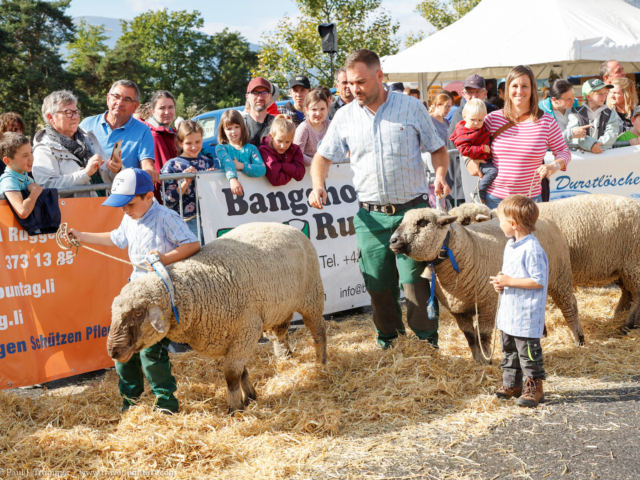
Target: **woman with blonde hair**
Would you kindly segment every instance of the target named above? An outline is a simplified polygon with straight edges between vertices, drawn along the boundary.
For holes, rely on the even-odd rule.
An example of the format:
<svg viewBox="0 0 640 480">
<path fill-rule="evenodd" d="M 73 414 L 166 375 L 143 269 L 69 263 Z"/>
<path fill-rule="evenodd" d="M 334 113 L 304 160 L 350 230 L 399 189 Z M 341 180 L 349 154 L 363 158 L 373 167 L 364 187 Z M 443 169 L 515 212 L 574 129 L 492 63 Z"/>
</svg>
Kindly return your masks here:
<svg viewBox="0 0 640 480">
<path fill-rule="evenodd" d="M 621 121 L 619 127 L 619 135 L 632 129 L 633 125 L 631 121 L 632 114 L 636 106 L 638 106 L 638 99 L 634 84 L 627 77 L 620 77 L 612 80 L 611 83 L 614 87 L 609 93 L 607 101 L 607 106 L 616 111 Z"/>
<path fill-rule="evenodd" d="M 563 138 L 561 130 L 554 118 L 539 108 L 537 86 L 534 74 L 528 66 L 517 66 L 510 71 L 506 79 L 505 109 L 492 112 L 484 120 L 492 135 L 491 149 L 494 163 L 500 172 L 487 191 L 486 203 L 491 209 L 496 208 L 503 199 L 512 194 L 523 194 L 538 202 L 543 201 L 541 182 L 557 172 L 565 169 L 571 158 L 571 154 Z M 472 176 L 481 176 L 479 165 L 483 160 L 468 161 L 467 168 Z M 551 150 L 555 158 L 554 162 L 544 166 L 544 158 L 547 150 Z M 544 201 L 548 200 L 548 184 Z"/>
<path fill-rule="evenodd" d="M 448 140 L 449 121 L 445 118 L 449 112 L 453 104 L 453 100 L 448 94 L 440 93 L 435 98 L 429 109 L 429 111 L 435 127 L 438 133 L 446 144 L 447 138 Z"/>
</svg>

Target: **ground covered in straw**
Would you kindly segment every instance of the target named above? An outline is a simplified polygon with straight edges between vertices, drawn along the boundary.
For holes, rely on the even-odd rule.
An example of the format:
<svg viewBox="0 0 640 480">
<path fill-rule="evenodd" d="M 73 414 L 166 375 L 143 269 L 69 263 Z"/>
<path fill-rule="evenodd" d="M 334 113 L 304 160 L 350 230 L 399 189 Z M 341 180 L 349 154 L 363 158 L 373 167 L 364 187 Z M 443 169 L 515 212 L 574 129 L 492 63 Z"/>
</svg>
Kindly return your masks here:
<svg viewBox="0 0 640 480">
<path fill-rule="evenodd" d="M 270 344 L 260 344 L 248 369 L 260 398 L 241 416 L 227 417 L 226 387 L 219 362 L 191 352 L 173 356 L 173 369 L 179 383 L 180 414 L 169 417 L 152 411 L 152 397 L 144 395 L 141 405 L 121 416 L 116 374 L 112 369 L 103 377 L 80 388 L 44 391 L 40 396 L 29 396 L 20 391 L 0 391 L 0 467 L 6 472 L 45 470 L 53 473 L 39 478 L 76 478 L 86 475 L 108 475 L 112 478 L 248 479 L 319 478 L 490 478 L 469 447 L 514 421 L 532 421 L 553 414 L 561 401 L 577 391 L 593 391 L 635 382 L 640 358 L 640 342 L 637 331 L 624 336 L 619 333 L 623 318 L 611 319 L 620 292 L 616 289 L 581 289 L 576 292 L 588 345 L 576 348 L 557 308 L 549 303 L 547 315 L 548 338 L 542 340 L 548 380 L 545 386 L 551 404 L 535 411 L 516 409 L 511 402 L 500 402 L 491 394 L 500 383 L 499 348 L 495 349 L 493 366 L 479 366 L 472 362 L 467 343 L 448 313 L 442 313 L 440 350 L 435 350 L 411 337 L 400 339 L 395 349 L 383 352 L 376 347 L 369 315 L 361 315 L 342 322 L 328 321 L 328 363 L 316 367 L 311 339 L 304 327 L 293 334 L 294 359 L 276 361 Z M 495 453 L 511 459 L 513 450 Z"/>
</svg>

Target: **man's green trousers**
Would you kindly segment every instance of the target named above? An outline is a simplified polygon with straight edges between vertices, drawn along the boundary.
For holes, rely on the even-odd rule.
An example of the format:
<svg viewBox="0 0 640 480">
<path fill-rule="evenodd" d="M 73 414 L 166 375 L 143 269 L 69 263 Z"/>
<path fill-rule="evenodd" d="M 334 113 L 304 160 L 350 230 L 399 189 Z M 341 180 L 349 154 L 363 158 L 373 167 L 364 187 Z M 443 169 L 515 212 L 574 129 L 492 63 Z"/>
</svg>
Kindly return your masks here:
<svg viewBox="0 0 640 480">
<path fill-rule="evenodd" d="M 428 319 L 427 308 L 430 295 L 430 283 L 421 276 L 428 263 L 416 261 L 403 255 L 396 255 L 389 249 L 389 240 L 401 223 L 405 213 L 414 208 L 425 208 L 429 206 L 425 202 L 392 215 L 376 212 L 370 212 L 361 208 L 354 219 L 356 233 L 360 267 L 367 290 L 371 297 L 373 312 L 373 319 L 378 336 L 378 343 L 384 347 L 388 347 L 393 339 L 397 338 L 398 334 L 405 334 L 400 305 L 400 284 L 404 292 L 407 308 L 407 321 L 409 326 L 419 338 L 437 346 L 439 309 L 437 299 L 434 298 L 436 316 L 432 319 Z"/>
</svg>

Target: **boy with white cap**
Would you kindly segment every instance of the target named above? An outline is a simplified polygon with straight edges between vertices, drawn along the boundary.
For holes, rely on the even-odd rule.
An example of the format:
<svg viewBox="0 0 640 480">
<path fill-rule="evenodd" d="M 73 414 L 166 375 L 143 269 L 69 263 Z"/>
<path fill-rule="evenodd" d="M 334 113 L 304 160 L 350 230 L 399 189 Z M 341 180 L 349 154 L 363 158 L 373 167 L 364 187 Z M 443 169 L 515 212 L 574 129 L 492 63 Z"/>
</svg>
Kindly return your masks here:
<svg viewBox="0 0 640 480">
<path fill-rule="evenodd" d="M 141 169 L 131 168 L 122 171 L 115 177 L 110 195 L 102 206 L 121 207 L 125 214 L 121 224 L 115 231 L 99 233 L 88 233 L 70 229 L 69 233 L 76 237 L 81 243 L 123 248 L 127 247 L 131 262 L 140 265 L 144 264 L 146 256 L 156 253 L 164 266 L 190 257 L 200 250 L 200 243 L 177 213 L 157 203 L 154 197 L 154 186 L 150 175 Z M 133 355 L 131 359 L 125 363 L 115 362 L 116 370 L 120 378 L 119 388 L 123 398 L 123 412 L 132 406 L 144 391 L 144 377 L 146 377 L 156 398 L 155 408 L 160 409 L 165 413 L 176 413 L 180 407 L 174 393 L 178 387 L 172 373 L 168 353 L 163 347 L 171 342 L 165 338 L 161 342 Z M 135 267 L 130 280 L 140 277 L 149 272 Z"/>
</svg>

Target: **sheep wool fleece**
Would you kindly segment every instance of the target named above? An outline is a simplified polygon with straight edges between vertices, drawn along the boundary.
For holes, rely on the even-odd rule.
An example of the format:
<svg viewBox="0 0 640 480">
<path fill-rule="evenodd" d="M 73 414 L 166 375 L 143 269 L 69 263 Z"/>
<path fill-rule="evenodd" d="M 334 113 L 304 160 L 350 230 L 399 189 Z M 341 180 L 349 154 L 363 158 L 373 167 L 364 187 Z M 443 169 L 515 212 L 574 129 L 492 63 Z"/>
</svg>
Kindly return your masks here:
<svg viewBox="0 0 640 480">
<path fill-rule="evenodd" d="M 429 319 L 427 313 L 427 305 L 430 295 L 430 284 L 421 275 L 427 266 L 425 262 L 419 262 L 404 255 L 396 255 L 389 249 L 389 240 L 404 218 L 405 213 L 413 209 L 426 207 L 427 203 L 421 203 L 413 207 L 392 215 L 360 209 L 354 218 L 360 267 L 367 290 L 371 297 L 374 323 L 378 337 L 378 343 L 382 346 L 387 346 L 400 334 L 404 335 L 405 331 L 400 304 L 399 280 L 402 285 L 407 302 L 407 319 L 409 326 L 420 340 L 425 340 L 437 347 L 439 308 L 437 301 L 434 297 L 435 318 Z"/>
</svg>

